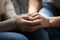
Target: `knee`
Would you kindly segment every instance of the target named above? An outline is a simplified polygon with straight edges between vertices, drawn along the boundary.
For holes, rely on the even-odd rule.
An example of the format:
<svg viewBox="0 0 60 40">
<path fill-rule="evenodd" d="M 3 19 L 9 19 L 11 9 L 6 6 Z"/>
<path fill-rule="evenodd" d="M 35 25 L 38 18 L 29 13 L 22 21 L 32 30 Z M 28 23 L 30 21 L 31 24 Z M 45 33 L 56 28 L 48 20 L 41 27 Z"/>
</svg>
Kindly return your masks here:
<svg viewBox="0 0 60 40">
<path fill-rule="evenodd" d="M 0 33 L 0 40 L 28 40 L 24 35 L 16 33 L 6 32 L 7 33 L 2 32 L 4 33 Z"/>
</svg>

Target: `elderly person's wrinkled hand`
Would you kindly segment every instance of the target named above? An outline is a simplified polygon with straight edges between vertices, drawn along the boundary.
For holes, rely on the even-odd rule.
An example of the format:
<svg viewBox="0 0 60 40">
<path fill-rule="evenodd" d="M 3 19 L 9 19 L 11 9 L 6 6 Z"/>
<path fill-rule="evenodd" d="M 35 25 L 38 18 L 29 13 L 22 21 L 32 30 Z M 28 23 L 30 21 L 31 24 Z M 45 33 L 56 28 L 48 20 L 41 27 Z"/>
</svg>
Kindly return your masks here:
<svg viewBox="0 0 60 40">
<path fill-rule="evenodd" d="M 23 14 L 15 17 L 16 19 L 16 24 L 19 28 L 20 30 L 30 32 L 37 30 L 41 28 L 50 26 L 49 20 L 45 18 L 38 13 L 30 13 L 26 14 Z"/>
<path fill-rule="evenodd" d="M 15 22 L 18 27 L 20 30 L 30 32 L 28 31 L 33 31 L 34 28 L 37 24 L 39 24 L 40 20 L 37 20 L 33 21 L 31 15 L 27 14 L 21 14 L 23 15 L 19 15 L 15 17 L 16 21 L 15 19 L 16 22 Z M 33 27 L 33 26 L 34 26 L 34 27 Z"/>
<path fill-rule="evenodd" d="M 40 20 L 40 27 L 46 27 L 50 26 L 49 19 L 46 18 L 42 16 L 38 13 L 35 13 L 30 16 L 34 18 L 32 19 L 33 21 L 38 20 Z"/>
<path fill-rule="evenodd" d="M 31 27 L 30 31 L 34 31 L 40 29 L 40 28 L 49 27 L 50 25 L 49 19 L 46 18 L 42 16 L 38 13 L 34 13 L 30 14 L 27 14 L 31 16 L 30 19 L 32 16 L 32 19 L 30 20 L 34 21 L 39 20 L 38 24 L 39 23 L 40 24 L 32 25 L 32 29 Z"/>
</svg>

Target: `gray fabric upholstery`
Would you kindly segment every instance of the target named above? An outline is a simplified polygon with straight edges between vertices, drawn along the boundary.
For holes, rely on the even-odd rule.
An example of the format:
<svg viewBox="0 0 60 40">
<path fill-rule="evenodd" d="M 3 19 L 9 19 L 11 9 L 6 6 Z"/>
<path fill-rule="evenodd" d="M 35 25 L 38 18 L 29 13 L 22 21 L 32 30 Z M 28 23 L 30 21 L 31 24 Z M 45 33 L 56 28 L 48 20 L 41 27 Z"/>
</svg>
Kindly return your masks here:
<svg viewBox="0 0 60 40">
<path fill-rule="evenodd" d="M 15 8 L 15 10 L 17 14 L 27 13 L 28 11 L 28 0 L 12 0 L 13 4 Z"/>
</svg>

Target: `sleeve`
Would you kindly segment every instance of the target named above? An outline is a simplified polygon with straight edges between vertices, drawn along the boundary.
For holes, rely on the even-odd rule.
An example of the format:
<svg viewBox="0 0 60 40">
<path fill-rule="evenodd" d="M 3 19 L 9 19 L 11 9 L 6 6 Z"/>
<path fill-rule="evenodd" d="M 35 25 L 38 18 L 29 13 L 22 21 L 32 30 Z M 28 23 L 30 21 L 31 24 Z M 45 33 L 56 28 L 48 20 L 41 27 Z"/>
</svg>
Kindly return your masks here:
<svg viewBox="0 0 60 40">
<path fill-rule="evenodd" d="M 14 18 L 13 18 L 0 22 L 0 32 L 13 30 L 14 29 L 16 29 L 15 21 Z"/>
<path fill-rule="evenodd" d="M 16 14 L 12 1 L 11 3 L 11 0 L 6 0 L 5 5 L 5 14 L 4 14 L 6 18 L 12 18 L 17 15 Z"/>
<path fill-rule="evenodd" d="M 11 30 L 16 28 L 14 16 L 16 16 L 16 14 L 12 3 L 11 0 L 6 0 L 5 5 L 5 13 L 2 15 L 6 16 L 4 18 L 8 19 L 4 21 L 1 21 L 0 23 L 0 31 L 6 31 Z"/>
</svg>

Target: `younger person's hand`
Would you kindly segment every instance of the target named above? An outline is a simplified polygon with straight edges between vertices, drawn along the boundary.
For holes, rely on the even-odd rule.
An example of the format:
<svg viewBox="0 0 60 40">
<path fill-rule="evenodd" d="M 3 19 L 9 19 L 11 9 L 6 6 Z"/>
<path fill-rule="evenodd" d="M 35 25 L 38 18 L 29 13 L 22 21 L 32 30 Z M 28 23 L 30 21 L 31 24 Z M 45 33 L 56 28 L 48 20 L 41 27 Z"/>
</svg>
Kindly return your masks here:
<svg viewBox="0 0 60 40">
<path fill-rule="evenodd" d="M 46 18 L 42 16 L 38 13 L 35 13 L 31 15 L 33 21 L 38 20 L 40 20 L 40 25 L 41 29 L 43 27 L 49 27 L 50 26 L 49 19 Z"/>
</svg>

